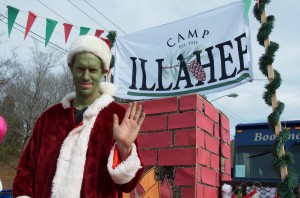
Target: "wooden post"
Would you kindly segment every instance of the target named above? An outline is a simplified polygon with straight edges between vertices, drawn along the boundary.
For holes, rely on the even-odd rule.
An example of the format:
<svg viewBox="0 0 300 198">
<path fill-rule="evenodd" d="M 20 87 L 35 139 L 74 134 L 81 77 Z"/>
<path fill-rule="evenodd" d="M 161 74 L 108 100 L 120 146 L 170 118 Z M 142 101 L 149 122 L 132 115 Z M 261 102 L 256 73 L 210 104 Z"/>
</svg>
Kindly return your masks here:
<svg viewBox="0 0 300 198">
<path fill-rule="evenodd" d="M 268 78 L 269 82 L 270 82 L 274 80 L 274 72 L 272 64 L 271 64 L 267 66 L 268 76 Z M 275 94 L 272 95 L 272 110 L 274 111 L 278 105 L 278 101 L 275 92 Z M 287 166 L 283 166 L 285 167 L 281 167 L 281 180 L 284 180 L 286 177 L 288 173 L 287 168 Z M 279 121 L 278 121 L 275 127 L 275 133 L 277 137 L 280 135 L 281 131 L 281 125 Z M 267 19 L 265 10 L 263 10 L 261 17 L 261 24 L 266 23 L 266 21 Z M 266 53 L 268 48 L 270 44 L 270 43 L 269 39 L 266 39 L 264 42 L 265 51 Z M 283 145 L 280 149 L 278 156 L 280 157 L 285 154 L 284 146 Z"/>
</svg>

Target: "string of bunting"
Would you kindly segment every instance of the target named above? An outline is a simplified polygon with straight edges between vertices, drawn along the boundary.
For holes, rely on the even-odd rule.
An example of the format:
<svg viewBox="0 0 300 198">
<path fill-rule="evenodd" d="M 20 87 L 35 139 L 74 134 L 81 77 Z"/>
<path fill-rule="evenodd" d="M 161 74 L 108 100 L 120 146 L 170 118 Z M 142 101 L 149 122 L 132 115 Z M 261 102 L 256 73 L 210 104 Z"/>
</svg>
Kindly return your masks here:
<svg viewBox="0 0 300 198">
<path fill-rule="evenodd" d="M 274 163 L 274 170 L 280 173 L 282 167 L 287 167 L 288 171 L 286 177 L 277 185 L 279 197 L 287 197 L 291 198 L 295 197 L 294 189 L 297 187 L 297 176 L 294 170 L 290 168 L 293 162 L 293 158 L 292 153 L 286 152 L 280 156 L 280 151 L 284 144 L 289 138 L 289 132 L 287 129 L 283 128 L 277 135 L 276 141 L 273 149 L 275 158 Z M 253 10 L 255 18 L 262 24 L 259 30 L 257 35 L 257 39 L 260 45 L 265 46 L 264 42 L 268 39 L 271 33 L 274 26 L 275 17 L 272 15 L 266 17 L 266 22 L 262 23 L 261 20 L 261 17 L 264 11 L 266 5 L 270 3 L 271 0 L 259 0 L 255 5 Z M 275 56 L 275 52 L 279 49 L 279 45 L 275 42 L 271 42 L 266 48 L 266 53 L 261 56 L 259 60 L 259 67 L 261 71 L 264 75 L 268 77 L 268 66 L 272 65 L 274 61 Z M 265 85 L 266 90 L 263 96 L 264 100 L 267 105 L 272 106 L 272 98 L 276 93 L 276 89 L 280 88 L 281 82 L 281 78 L 280 73 L 276 70 L 274 70 L 274 79 L 271 79 L 268 84 Z M 284 109 L 284 103 L 278 101 L 277 106 L 273 111 L 268 117 L 268 122 L 270 126 L 275 133 L 275 127 L 279 121 L 280 116 Z"/>
<path fill-rule="evenodd" d="M 20 10 L 17 8 L 8 5 L 7 7 L 8 19 L 8 32 L 9 38 L 16 19 Z M 46 26 L 45 43 L 45 47 L 46 47 L 54 31 L 54 30 L 58 23 L 58 21 L 48 18 L 46 18 Z M 29 10 L 28 15 L 28 17 L 24 36 L 24 40 L 25 40 L 27 36 L 37 17 L 37 15 Z M 73 27 L 73 25 L 68 23 L 63 23 L 64 29 L 65 43 L 67 43 L 70 33 Z M 87 35 L 91 28 L 87 27 L 81 26 L 79 35 Z M 104 30 L 100 29 L 96 29 L 95 34 L 95 36 L 100 37 Z"/>
</svg>

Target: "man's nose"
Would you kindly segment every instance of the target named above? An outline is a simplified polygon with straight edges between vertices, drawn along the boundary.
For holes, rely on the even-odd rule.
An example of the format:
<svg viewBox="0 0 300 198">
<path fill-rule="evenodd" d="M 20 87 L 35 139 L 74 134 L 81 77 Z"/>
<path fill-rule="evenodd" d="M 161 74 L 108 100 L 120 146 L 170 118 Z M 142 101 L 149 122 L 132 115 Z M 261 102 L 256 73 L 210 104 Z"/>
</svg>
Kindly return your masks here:
<svg viewBox="0 0 300 198">
<path fill-rule="evenodd" d="M 88 80 L 89 78 L 89 70 L 85 70 L 83 74 L 83 78 L 84 80 Z"/>
</svg>

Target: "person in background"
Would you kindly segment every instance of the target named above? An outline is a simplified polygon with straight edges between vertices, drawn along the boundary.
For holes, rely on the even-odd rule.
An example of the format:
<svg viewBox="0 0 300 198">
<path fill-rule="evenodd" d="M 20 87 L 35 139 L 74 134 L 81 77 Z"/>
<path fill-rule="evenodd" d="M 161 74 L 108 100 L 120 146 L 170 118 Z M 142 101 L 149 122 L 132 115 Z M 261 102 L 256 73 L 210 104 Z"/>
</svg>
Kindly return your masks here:
<svg viewBox="0 0 300 198">
<path fill-rule="evenodd" d="M 100 82 L 102 77 L 108 72 L 112 54 L 107 41 L 91 35 L 83 35 L 73 42 L 68 53 L 67 59 L 73 78 L 75 93 L 69 94 L 63 98 L 61 103 L 55 105 L 46 110 L 36 121 L 31 137 L 22 154 L 13 186 L 13 196 L 23 198 L 31 197 L 38 198 L 77 198 L 81 197 L 98 198 L 115 198 L 122 197 L 122 192 L 128 192 L 132 191 L 142 175 L 144 168 L 138 151 L 137 136 L 145 116 L 140 105 L 135 102 L 129 103 L 126 109 L 114 102 L 113 96 L 115 88 L 111 83 Z"/>
</svg>

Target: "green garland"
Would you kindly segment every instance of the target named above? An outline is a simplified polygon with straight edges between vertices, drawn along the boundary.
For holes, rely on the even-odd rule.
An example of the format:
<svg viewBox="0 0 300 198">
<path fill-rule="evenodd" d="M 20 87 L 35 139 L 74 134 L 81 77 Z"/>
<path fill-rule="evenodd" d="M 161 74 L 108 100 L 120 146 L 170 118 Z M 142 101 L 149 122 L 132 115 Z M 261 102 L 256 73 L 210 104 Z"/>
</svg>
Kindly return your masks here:
<svg viewBox="0 0 300 198">
<path fill-rule="evenodd" d="M 107 37 L 110 42 L 111 46 L 111 48 L 113 47 L 116 39 L 117 33 L 116 31 L 109 31 Z M 115 60 L 115 58 L 113 55 L 111 60 L 110 67 L 111 68 L 113 68 Z"/>
<path fill-rule="evenodd" d="M 288 170 L 288 174 L 286 178 L 278 184 L 278 193 L 280 197 L 289 198 L 294 198 L 295 196 L 294 190 L 297 186 L 298 179 L 295 171 L 290 168 L 293 162 L 293 158 L 292 154 L 287 152 L 279 158 L 279 152 L 281 148 L 288 139 L 289 137 L 289 133 L 287 129 L 282 129 L 281 133 L 277 136 L 276 141 L 274 145 L 274 168 L 280 175 L 280 168 L 287 166 Z M 272 64 L 274 62 L 275 52 L 278 50 L 279 46 L 276 42 L 270 42 L 265 54 L 263 54 L 259 60 L 259 67 L 261 71 L 264 75 L 268 77 L 267 66 Z M 274 70 L 274 79 L 265 86 L 266 90 L 263 96 L 264 100 L 267 105 L 272 106 L 272 102 L 271 100 L 273 95 L 276 94 L 276 89 L 278 89 L 281 84 L 281 77 L 278 71 Z M 264 40 L 268 39 L 271 33 L 274 26 L 275 17 L 271 15 L 267 17 L 266 23 L 262 24 L 259 30 L 257 35 L 257 39 L 260 45 L 264 46 Z M 279 100 L 277 106 L 274 110 L 268 117 L 268 122 L 270 126 L 275 133 L 275 126 L 279 121 L 280 116 L 284 109 L 284 104 L 281 102 Z M 260 22 L 261 16 L 265 8 L 265 5 L 270 3 L 270 0 L 260 0 L 260 5 L 255 4 L 253 12 L 256 19 Z"/>
</svg>

